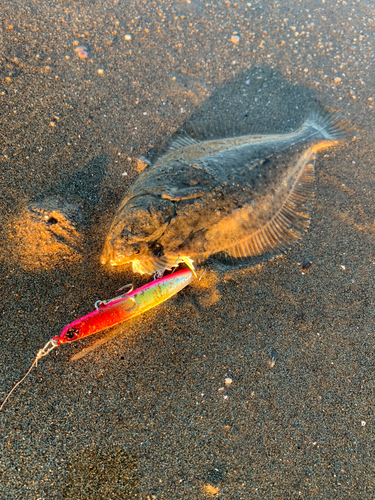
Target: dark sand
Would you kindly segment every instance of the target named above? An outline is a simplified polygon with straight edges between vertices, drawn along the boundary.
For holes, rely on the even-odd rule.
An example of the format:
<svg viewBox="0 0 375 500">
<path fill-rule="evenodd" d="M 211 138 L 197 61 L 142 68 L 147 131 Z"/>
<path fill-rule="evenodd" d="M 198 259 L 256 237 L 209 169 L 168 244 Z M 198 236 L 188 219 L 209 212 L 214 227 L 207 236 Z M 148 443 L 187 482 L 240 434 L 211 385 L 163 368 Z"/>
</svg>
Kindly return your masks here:
<svg viewBox="0 0 375 500">
<path fill-rule="evenodd" d="M 96 499 L 134 499 L 195 500 L 213 497 L 224 499 L 373 499 L 375 486 L 374 433 L 374 247 L 375 239 L 374 112 L 375 88 L 374 57 L 375 10 L 373 1 L 300 1 L 279 2 L 167 1 L 59 2 L 3 1 L 0 41 L 0 215 L 1 273 L 0 382 L 1 400 L 30 365 L 37 351 L 68 322 L 92 310 L 95 299 L 112 297 L 119 286 L 132 281 L 138 286 L 148 281 L 127 269 L 103 269 L 98 262 L 105 236 L 119 202 L 140 169 L 136 158 L 167 140 L 187 120 L 246 120 L 268 132 L 292 130 L 302 122 L 308 105 L 314 98 L 341 110 L 358 128 L 360 136 L 356 141 L 317 157 L 316 200 L 309 233 L 283 257 L 251 268 L 224 272 L 212 265 L 200 283 L 193 284 L 168 303 L 98 338 L 109 340 L 76 361 L 70 359 L 95 343 L 95 337 L 59 348 L 43 359 L 0 414 L 0 497 L 5 500 Z M 80 60 L 75 52 L 75 41 L 87 48 L 88 58 Z M 50 198 L 60 211 L 60 215 L 47 210 Z M 229 40 L 235 31 L 240 36 L 238 45 Z M 234 380 L 225 388 L 225 377 Z M 61 206 L 68 199 L 71 209 Z M 313 262 L 307 270 L 300 265 Z"/>
</svg>

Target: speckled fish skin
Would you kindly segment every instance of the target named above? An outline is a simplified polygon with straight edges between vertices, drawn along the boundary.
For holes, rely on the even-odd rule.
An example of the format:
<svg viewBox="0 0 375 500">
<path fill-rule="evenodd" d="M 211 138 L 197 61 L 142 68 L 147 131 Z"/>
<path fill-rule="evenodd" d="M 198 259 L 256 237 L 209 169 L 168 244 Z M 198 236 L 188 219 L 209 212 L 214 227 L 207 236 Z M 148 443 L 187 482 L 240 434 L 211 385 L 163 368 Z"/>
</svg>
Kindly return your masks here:
<svg viewBox="0 0 375 500">
<path fill-rule="evenodd" d="M 149 273 L 170 266 L 185 257 L 199 262 L 215 254 L 222 254 L 235 259 L 248 259 L 266 252 L 279 252 L 290 246 L 307 229 L 309 213 L 308 205 L 313 195 L 314 173 L 312 161 L 318 151 L 329 148 L 353 136 L 353 130 L 342 116 L 316 105 L 311 110 L 308 118 L 302 127 L 293 133 L 272 135 L 250 135 L 199 142 L 188 137 L 177 140 L 168 152 L 139 176 L 120 205 L 107 238 L 102 257 L 102 263 L 110 262 L 113 266 L 132 262 L 134 271 Z"/>
</svg>

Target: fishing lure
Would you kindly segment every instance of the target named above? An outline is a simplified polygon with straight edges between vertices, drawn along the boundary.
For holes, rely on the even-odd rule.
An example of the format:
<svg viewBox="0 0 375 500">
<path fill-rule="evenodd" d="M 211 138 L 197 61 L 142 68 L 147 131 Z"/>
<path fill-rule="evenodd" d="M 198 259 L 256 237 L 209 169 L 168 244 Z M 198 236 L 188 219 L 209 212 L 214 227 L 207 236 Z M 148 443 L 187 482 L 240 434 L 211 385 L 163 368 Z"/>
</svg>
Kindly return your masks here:
<svg viewBox="0 0 375 500">
<path fill-rule="evenodd" d="M 0 407 L 0 412 L 12 393 L 16 388 L 29 374 L 32 369 L 37 366 L 38 361 L 60 345 L 72 342 L 107 329 L 132 318 L 158 305 L 172 297 L 191 282 L 193 276 L 191 270 L 181 270 L 153 281 L 133 291 L 132 285 L 126 285 L 117 291 L 122 291 L 129 286 L 131 288 L 127 292 L 111 299 L 105 300 L 100 300 L 95 303 L 95 311 L 92 312 L 76 320 L 64 327 L 60 335 L 56 336 L 49 340 L 45 346 L 38 352 L 34 361 L 29 370 L 19 382 L 13 387 Z"/>
</svg>

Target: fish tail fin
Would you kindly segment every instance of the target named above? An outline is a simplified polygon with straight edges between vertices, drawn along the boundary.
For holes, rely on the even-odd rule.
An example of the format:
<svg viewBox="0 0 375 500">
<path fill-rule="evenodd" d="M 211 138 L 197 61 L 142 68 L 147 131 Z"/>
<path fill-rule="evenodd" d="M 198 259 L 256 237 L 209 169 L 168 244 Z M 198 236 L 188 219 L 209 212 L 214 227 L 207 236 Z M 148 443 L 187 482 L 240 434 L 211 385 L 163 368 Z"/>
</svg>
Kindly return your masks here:
<svg viewBox="0 0 375 500">
<path fill-rule="evenodd" d="M 323 139 L 329 141 L 338 142 L 352 140 L 357 134 L 355 129 L 343 115 L 332 109 L 327 108 L 318 103 L 314 103 L 310 108 L 308 116 L 304 126 L 310 126 L 319 131 Z"/>
</svg>

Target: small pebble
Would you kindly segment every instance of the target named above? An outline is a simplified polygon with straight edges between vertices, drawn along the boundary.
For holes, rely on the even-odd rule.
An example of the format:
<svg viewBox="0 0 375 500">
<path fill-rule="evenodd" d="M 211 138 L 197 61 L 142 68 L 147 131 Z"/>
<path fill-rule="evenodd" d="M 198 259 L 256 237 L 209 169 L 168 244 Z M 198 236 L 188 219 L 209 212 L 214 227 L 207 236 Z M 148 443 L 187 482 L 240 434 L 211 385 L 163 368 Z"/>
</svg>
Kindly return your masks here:
<svg viewBox="0 0 375 500">
<path fill-rule="evenodd" d="M 88 53 L 86 48 L 82 46 L 80 46 L 76 48 L 75 51 L 80 59 L 84 59 L 88 58 Z"/>
<path fill-rule="evenodd" d="M 126 34 L 124 38 L 126 41 L 130 41 L 132 38 L 133 37 L 129 34 Z"/>
<path fill-rule="evenodd" d="M 232 383 L 233 381 L 231 378 L 227 377 L 226 379 L 225 377 L 225 384 L 228 388 Z"/>
<path fill-rule="evenodd" d="M 335 77 L 333 81 L 335 82 L 333 83 L 340 83 L 341 82 L 341 78 L 337 77 Z"/>
<path fill-rule="evenodd" d="M 240 39 L 238 35 L 233 35 L 230 40 L 234 45 L 235 43 L 235 45 L 239 43 Z"/>
<path fill-rule="evenodd" d="M 103 75 L 104 74 L 104 70 L 102 69 L 98 69 L 97 72 L 99 75 Z"/>
<path fill-rule="evenodd" d="M 305 270 L 310 268 L 312 264 L 312 262 L 310 261 L 306 262 L 304 262 L 301 267 L 303 268 L 301 269 L 305 269 Z"/>
</svg>

